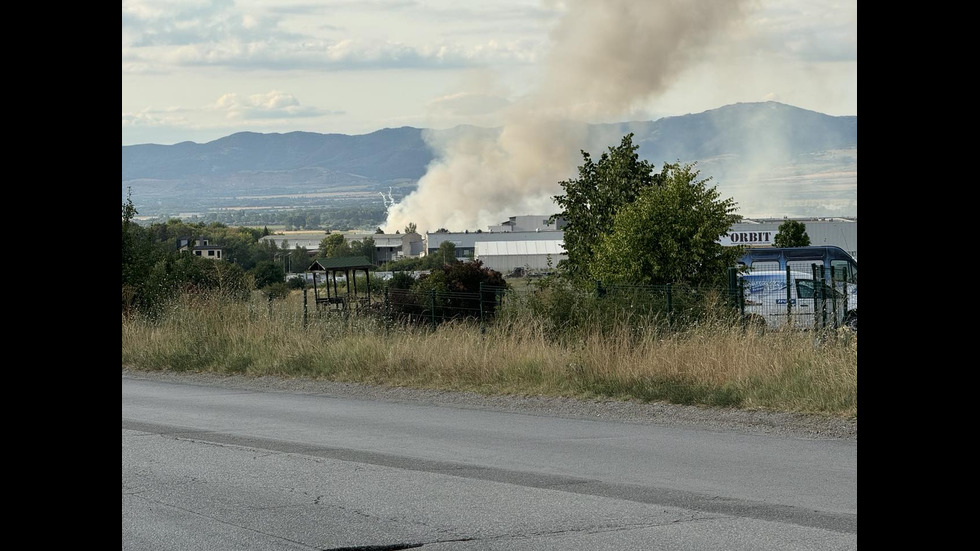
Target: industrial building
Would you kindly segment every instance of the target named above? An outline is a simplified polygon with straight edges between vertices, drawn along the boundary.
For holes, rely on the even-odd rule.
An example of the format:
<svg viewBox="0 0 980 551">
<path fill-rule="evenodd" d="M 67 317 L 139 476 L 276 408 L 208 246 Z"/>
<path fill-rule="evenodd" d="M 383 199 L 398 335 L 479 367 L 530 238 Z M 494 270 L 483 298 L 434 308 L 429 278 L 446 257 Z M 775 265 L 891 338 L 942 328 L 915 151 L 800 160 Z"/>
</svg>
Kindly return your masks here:
<svg viewBox="0 0 980 551">
<path fill-rule="evenodd" d="M 385 262 L 423 255 L 423 237 L 419 233 L 373 234 L 365 233 L 345 235 L 347 242 L 364 240 L 370 238 L 374 241 L 375 251 L 374 262 L 379 265 Z M 291 232 L 287 234 L 275 234 L 262 237 L 260 241 L 270 241 L 287 250 L 291 250 L 304 247 L 312 258 L 316 258 L 321 242 L 331 233 L 324 231 L 313 232 Z"/>
<path fill-rule="evenodd" d="M 465 260 L 471 258 L 481 260 L 486 267 L 506 274 L 519 267 L 532 271 L 553 269 L 561 259 L 568 258 L 563 247 L 564 221 L 549 226 L 546 215 L 515 216 L 500 225 L 490 227 L 491 232 L 451 232 L 427 233 L 424 238 L 427 254 L 437 252 L 442 242 L 451 241 L 455 247 L 457 260 Z M 804 224 L 812 245 L 832 245 L 840 247 L 857 259 L 857 218 L 792 218 Z M 771 246 L 780 226 L 790 218 L 746 219 L 732 226 L 731 231 L 721 239 L 723 245 Z"/>
<path fill-rule="evenodd" d="M 811 244 L 816 246 L 827 245 L 837 246 L 848 252 L 856 261 L 857 257 L 857 218 L 787 218 L 745 219 L 741 222 L 732 226 L 731 230 L 722 240 L 723 245 L 772 246 L 773 239 L 778 232 L 779 226 L 789 220 L 795 220 L 804 224 Z"/>
<path fill-rule="evenodd" d="M 474 258 L 480 260 L 484 266 L 504 274 L 508 274 L 519 268 L 532 271 L 552 269 L 557 266 L 558 262 L 567 258 L 562 239 L 551 239 L 547 240 L 491 241 L 476 241 Z"/>
<path fill-rule="evenodd" d="M 554 269 L 560 260 L 567 258 L 564 248 L 564 220 L 548 224 L 549 215 L 525 215 L 512 217 L 498 225 L 489 226 L 489 231 L 435 232 L 400 234 L 369 234 L 347 237 L 351 239 L 373 238 L 376 250 L 375 263 L 380 265 L 387 261 L 436 254 L 444 242 L 449 241 L 454 245 L 456 260 L 479 259 L 485 267 L 507 274 L 519 267 L 532 272 Z M 731 231 L 721 239 L 722 245 L 771 246 L 781 224 L 789 220 L 803 222 L 812 245 L 833 245 L 841 247 L 857 260 L 857 218 L 768 218 L 744 219 L 731 227 Z M 322 232 L 307 234 L 266 236 L 263 240 L 287 241 L 289 248 L 304 246 L 314 255 L 320 241 L 328 234 Z"/>
</svg>

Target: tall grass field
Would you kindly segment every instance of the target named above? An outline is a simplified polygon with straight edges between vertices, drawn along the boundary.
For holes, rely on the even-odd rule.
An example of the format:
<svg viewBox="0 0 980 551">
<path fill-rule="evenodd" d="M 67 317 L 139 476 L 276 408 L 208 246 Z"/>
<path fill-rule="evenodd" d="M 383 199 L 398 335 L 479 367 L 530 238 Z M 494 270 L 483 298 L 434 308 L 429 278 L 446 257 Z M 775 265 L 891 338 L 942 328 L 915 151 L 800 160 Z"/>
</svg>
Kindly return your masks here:
<svg viewBox="0 0 980 551">
<path fill-rule="evenodd" d="M 249 301 L 228 300 L 216 295 L 184 295 L 168 305 L 163 314 L 151 319 L 132 313 L 122 316 L 122 364 L 124 369 L 299 378 L 497 394 L 566 396 L 586 399 L 625 400 L 806 413 L 857 419 L 857 335 L 848 331 L 759 331 L 720 321 L 699 323 L 678 330 L 651 323 L 640 326 L 634 323 L 585 325 L 556 332 L 555 324 L 518 306 L 503 306 L 491 322 L 470 321 L 404 325 L 372 315 L 346 313 L 318 308 L 295 289 L 287 298 L 271 300 L 257 291 Z"/>
</svg>

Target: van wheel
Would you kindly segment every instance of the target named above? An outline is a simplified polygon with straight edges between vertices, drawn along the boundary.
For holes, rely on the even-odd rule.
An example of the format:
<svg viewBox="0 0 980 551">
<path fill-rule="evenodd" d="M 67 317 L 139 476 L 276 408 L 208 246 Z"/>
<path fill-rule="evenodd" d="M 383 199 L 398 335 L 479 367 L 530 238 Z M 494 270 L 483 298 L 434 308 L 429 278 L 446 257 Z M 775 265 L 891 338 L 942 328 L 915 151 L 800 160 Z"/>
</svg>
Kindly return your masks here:
<svg viewBox="0 0 980 551">
<path fill-rule="evenodd" d="M 844 322 L 846 327 L 855 332 L 857 331 L 857 314 L 858 313 L 854 312 L 849 313 Z"/>
</svg>

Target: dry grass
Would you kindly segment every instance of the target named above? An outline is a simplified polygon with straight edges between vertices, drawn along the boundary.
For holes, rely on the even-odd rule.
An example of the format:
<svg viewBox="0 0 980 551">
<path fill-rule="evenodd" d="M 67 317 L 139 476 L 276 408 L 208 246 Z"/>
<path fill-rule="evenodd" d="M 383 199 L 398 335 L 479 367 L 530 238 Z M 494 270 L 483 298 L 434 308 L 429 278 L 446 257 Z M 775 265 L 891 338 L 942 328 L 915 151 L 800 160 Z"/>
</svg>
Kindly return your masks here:
<svg viewBox="0 0 980 551">
<path fill-rule="evenodd" d="M 259 376 L 306 377 L 387 385 L 474 391 L 493 394 L 553 395 L 676 403 L 814 413 L 857 418 L 857 335 L 845 332 L 820 335 L 795 331 L 758 333 L 719 323 L 674 332 L 651 328 L 575 332 L 575 338 L 559 340 L 548 336 L 547 323 L 527 315 L 508 315 L 507 321 L 482 327 L 474 323 L 445 323 L 432 330 L 427 326 L 390 328 L 374 318 L 317 312 L 309 305 L 305 321 L 301 292 L 294 292 L 288 299 L 270 304 L 262 298 L 246 304 L 211 298 L 185 297 L 174 303 L 162 320 L 151 322 L 134 317 L 122 319 L 122 364 L 131 369 L 217 372 Z"/>
</svg>

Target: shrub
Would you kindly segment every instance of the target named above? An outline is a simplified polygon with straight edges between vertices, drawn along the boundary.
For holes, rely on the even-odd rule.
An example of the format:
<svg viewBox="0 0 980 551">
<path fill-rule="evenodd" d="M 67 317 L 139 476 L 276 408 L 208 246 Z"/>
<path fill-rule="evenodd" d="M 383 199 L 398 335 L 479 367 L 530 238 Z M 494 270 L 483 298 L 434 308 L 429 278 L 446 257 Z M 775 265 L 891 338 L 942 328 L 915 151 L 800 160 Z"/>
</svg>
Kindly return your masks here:
<svg viewBox="0 0 980 551">
<path fill-rule="evenodd" d="M 301 290 L 307 288 L 307 283 L 306 279 L 302 276 L 294 276 L 288 279 L 287 284 L 288 288 L 292 290 Z"/>
<path fill-rule="evenodd" d="M 266 286 L 263 290 L 270 300 L 279 299 L 283 299 L 289 295 L 290 289 L 284 282 L 277 282 Z"/>
</svg>

